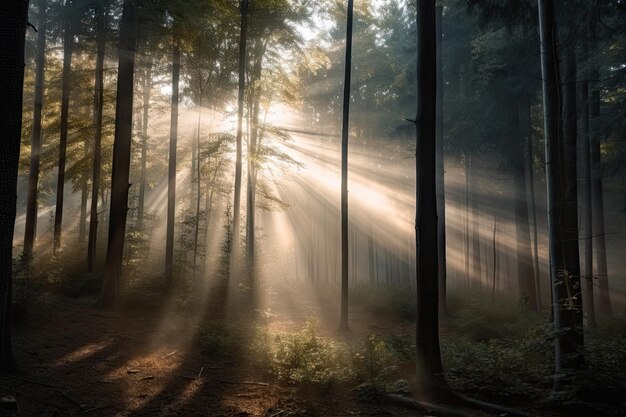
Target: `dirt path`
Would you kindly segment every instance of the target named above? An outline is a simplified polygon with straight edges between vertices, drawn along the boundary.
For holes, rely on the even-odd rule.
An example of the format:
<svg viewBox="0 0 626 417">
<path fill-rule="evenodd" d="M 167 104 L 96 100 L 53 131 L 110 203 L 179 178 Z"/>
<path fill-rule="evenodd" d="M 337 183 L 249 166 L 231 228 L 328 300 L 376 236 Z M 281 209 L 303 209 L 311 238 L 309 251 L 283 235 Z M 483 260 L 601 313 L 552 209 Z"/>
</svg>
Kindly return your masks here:
<svg viewBox="0 0 626 417">
<path fill-rule="evenodd" d="M 416 416 L 415 412 L 389 406 L 376 406 L 361 402 L 346 390 L 328 395 L 306 393 L 292 386 L 281 385 L 259 367 L 248 361 L 216 359 L 201 353 L 194 344 L 191 336 L 198 325 L 198 320 L 180 313 L 166 314 L 159 309 L 110 313 L 98 311 L 80 300 L 43 296 L 29 303 L 28 314 L 21 318 L 15 337 L 15 353 L 22 370 L 16 378 L 0 378 L 0 394 L 16 395 L 20 416 L 258 416 L 284 417 L 292 416 Z"/>
</svg>

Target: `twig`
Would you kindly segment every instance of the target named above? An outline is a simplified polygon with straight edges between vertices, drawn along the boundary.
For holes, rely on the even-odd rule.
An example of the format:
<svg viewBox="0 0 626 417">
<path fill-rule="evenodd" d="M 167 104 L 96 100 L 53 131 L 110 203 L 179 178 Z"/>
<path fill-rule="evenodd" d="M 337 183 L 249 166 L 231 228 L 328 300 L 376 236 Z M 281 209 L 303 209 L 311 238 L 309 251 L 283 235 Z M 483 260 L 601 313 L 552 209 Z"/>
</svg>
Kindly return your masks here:
<svg viewBox="0 0 626 417">
<path fill-rule="evenodd" d="M 284 413 L 285 411 L 286 410 L 281 410 L 271 415 L 270 417 L 276 417 Z"/>
<path fill-rule="evenodd" d="M 263 382 L 245 381 L 232 381 L 220 380 L 216 382 L 225 384 L 229 384 L 250 385 L 268 386 L 271 384 Z"/>
<path fill-rule="evenodd" d="M 87 414 L 92 412 L 95 411 L 106 409 L 112 407 L 112 405 L 103 405 L 101 406 L 95 406 L 87 409 L 83 411 L 83 414 Z"/>
<path fill-rule="evenodd" d="M 204 370 L 204 366 L 202 366 L 197 376 L 198 380 L 201 377 Z"/>
<path fill-rule="evenodd" d="M 174 376 L 176 376 L 180 378 L 189 379 L 191 380 L 195 380 L 198 379 L 194 376 L 178 375 L 178 374 Z"/>
<path fill-rule="evenodd" d="M 50 388 L 56 389 L 57 387 L 58 386 L 38 381 L 28 379 L 15 376 L 14 376 L 9 375 L 4 377 L 27 383 L 44 386 Z"/>
<path fill-rule="evenodd" d="M 161 359 L 164 359 L 169 357 L 175 354 L 176 354 L 177 351 L 175 351 L 177 350 L 173 351 L 161 357 Z"/>
<path fill-rule="evenodd" d="M 82 409 L 86 408 L 87 407 L 83 404 L 81 404 L 75 400 L 70 397 L 62 391 L 57 389 L 55 392 L 70 402 Z"/>
<path fill-rule="evenodd" d="M 141 381 L 152 380 L 156 377 L 152 375 L 147 375 L 149 376 L 145 376 L 139 379 Z"/>
</svg>

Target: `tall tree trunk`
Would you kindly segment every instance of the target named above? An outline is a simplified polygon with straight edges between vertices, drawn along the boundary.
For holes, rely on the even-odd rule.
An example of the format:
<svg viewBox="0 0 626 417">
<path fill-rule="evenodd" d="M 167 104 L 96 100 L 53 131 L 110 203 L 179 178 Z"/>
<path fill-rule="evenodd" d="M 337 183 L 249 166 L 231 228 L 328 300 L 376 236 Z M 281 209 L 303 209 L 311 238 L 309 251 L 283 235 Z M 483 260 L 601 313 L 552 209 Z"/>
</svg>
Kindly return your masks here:
<svg viewBox="0 0 626 417">
<path fill-rule="evenodd" d="M 510 163 L 512 171 L 514 184 L 513 188 L 516 238 L 515 242 L 517 261 L 517 276 L 520 299 L 527 304 L 528 309 L 533 312 L 538 310 L 534 273 L 532 265 L 532 255 L 530 241 L 530 233 L 528 213 L 528 206 L 526 188 L 526 175 L 524 167 L 525 160 L 519 156 L 524 152 L 525 143 L 522 134 L 521 117 L 524 110 L 518 105 L 519 101 L 516 101 L 510 105 L 510 141 Z"/>
<path fill-rule="evenodd" d="M 93 272 L 95 264 L 97 241 L 98 217 L 98 198 L 100 186 L 101 170 L 101 145 L 103 121 L 104 87 L 104 64 L 106 41 L 106 34 L 108 26 L 108 20 L 109 6 L 108 0 L 102 5 L 98 3 L 96 12 L 97 26 L 97 45 L 94 94 L 94 119 L 95 131 L 93 147 L 92 185 L 91 200 L 90 221 L 88 243 L 88 257 L 87 268 L 88 272 Z"/>
<path fill-rule="evenodd" d="M 233 241 L 233 257 L 236 262 L 231 262 L 231 266 L 237 266 L 239 253 L 240 239 L 240 223 L 241 201 L 242 167 L 242 148 L 243 126 L 244 99 L 245 93 L 246 59 L 247 33 L 247 26 L 248 0 L 242 0 L 241 5 L 240 40 L 239 41 L 239 62 L 238 85 L 238 111 L 237 120 L 236 143 L 235 177 L 234 192 L 233 215 L 233 231 L 232 235 Z"/>
<path fill-rule="evenodd" d="M 417 292 L 416 340 L 417 358 L 417 380 L 426 396 L 437 396 L 446 385 L 444 377 L 439 344 L 438 315 L 438 252 L 436 166 L 436 98 L 437 84 L 436 61 L 436 21 L 434 0 L 418 0 L 417 37 L 417 104 L 416 125 L 417 141 L 416 164 L 417 187 L 416 194 L 416 250 L 417 272 L 416 276 Z"/>
<path fill-rule="evenodd" d="M 348 305 L 349 273 L 349 260 L 348 223 L 349 219 L 348 212 L 348 158 L 349 124 L 350 91 L 351 75 L 353 18 L 353 12 L 354 4 L 353 0 L 348 0 L 347 11 L 346 48 L 343 99 L 342 132 L 341 173 L 341 270 L 341 302 L 340 323 L 339 328 L 341 332 L 348 332 Z"/>
<path fill-rule="evenodd" d="M 583 134 L 581 139 L 581 143 L 579 156 L 580 168 L 581 186 L 579 190 L 580 199 L 582 203 L 581 224 L 582 230 L 584 257 L 584 269 L 582 275 L 583 283 L 583 300 L 585 324 L 589 327 L 596 328 L 594 299 L 593 266 L 593 230 L 592 223 L 593 219 L 592 202 L 592 178 L 590 150 L 590 123 L 589 118 L 590 114 L 589 85 L 589 79 L 581 81 L 581 101 Z M 588 54 L 588 45 L 586 39 L 582 44 L 582 51 L 585 62 L 589 63 Z"/>
<path fill-rule="evenodd" d="M 3 150 L 0 154 L 0 193 L 3 197 L 0 203 L 0 368 L 0 375 L 16 370 L 11 345 L 12 305 L 12 247 L 16 210 L 18 167 L 22 121 L 22 106 L 24 71 L 24 47 L 28 13 L 28 0 L 23 0 L 0 2 L 0 98 L 0 122 L 3 134 Z"/>
<path fill-rule="evenodd" d="M 195 143 L 196 153 L 195 161 L 196 177 L 196 212 L 195 217 L 194 240 L 193 268 L 192 271 L 192 280 L 195 284 L 197 270 L 198 243 L 199 233 L 200 214 L 201 196 L 201 162 L 200 155 L 201 157 L 200 147 L 201 125 L 202 109 L 203 89 L 201 89 L 200 93 L 198 109 L 198 114 Z"/>
<path fill-rule="evenodd" d="M 470 162 L 471 158 L 468 152 L 466 150 L 463 154 L 465 186 L 464 203 L 464 213 L 463 217 L 464 223 L 464 230 L 463 234 L 464 242 L 464 261 L 465 283 L 465 290 L 467 295 L 469 295 L 471 291 L 470 262 L 470 229 L 469 225 L 470 219 L 470 204 L 469 200 L 470 186 Z"/>
<path fill-rule="evenodd" d="M 543 90 L 545 146 L 546 146 L 546 173 L 550 264 L 551 262 L 551 288 L 553 300 L 553 316 L 555 335 L 555 375 L 553 389 L 555 393 L 565 390 L 569 384 L 569 379 L 585 365 L 583 353 L 582 312 L 580 308 L 580 283 L 578 261 L 577 229 L 575 192 L 576 178 L 572 178 L 563 165 L 562 154 L 567 151 L 567 157 L 571 157 L 571 150 L 564 147 L 561 142 L 560 121 L 561 114 L 559 61 L 557 52 L 556 27 L 553 0 L 538 0 Z M 570 203 L 573 194 L 575 204 Z"/>
<path fill-rule="evenodd" d="M 437 191 L 438 227 L 438 245 L 439 297 L 439 314 L 443 318 L 448 317 L 447 296 L 447 277 L 446 254 L 446 228 L 445 205 L 445 175 L 444 152 L 444 134 L 443 111 L 443 82 L 442 59 L 442 47 L 443 37 L 442 24 L 443 6 L 436 6 L 436 28 L 437 32 L 436 36 L 437 44 L 437 108 L 436 120 L 437 160 Z"/>
<path fill-rule="evenodd" d="M 64 199 L 65 169 L 68 127 L 68 116 L 71 85 L 71 67 L 73 48 L 73 43 L 72 6 L 73 0 L 66 0 L 64 8 L 64 41 L 63 46 L 64 50 L 63 63 L 60 132 L 58 173 L 57 178 L 56 202 L 54 224 L 53 254 L 61 248 L 62 222 Z"/>
<path fill-rule="evenodd" d="M 178 115 L 179 98 L 180 58 L 180 51 L 176 34 L 174 34 L 173 39 L 172 62 L 172 87 L 171 108 L 170 131 L 169 156 L 168 163 L 168 192 L 167 209 L 166 242 L 165 279 L 165 284 L 168 289 L 172 286 L 174 244 L 175 211 L 176 203 L 176 181 L 177 147 Z"/>
<path fill-rule="evenodd" d="M 596 253 L 596 264 L 598 283 L 597 312 L 612 316 L 612 311 L 608 281 L 608 272 L 606 251 L 603 197 L 602 168 L 600 146 L 600 105 L 599 72 L 595 63 L 591 63 L 591 79 L 596 80 L 591 83 L 590 105 L 589 109 L 590 115 L 590 156 L 592 179 L 591 177 L 593 230 Z M 597 12 L 598 5 L 594 3 L 594 10 L 590 24 L 591 47 L 595 49 L 597 42 L 596 38 Z"/>
<path fill-rule="evenodd" d="M 150 99 L 152 83 L 152 61 L 150 57 L 144 72 L 143 97 L 142 112 L 141 152 L 139 190 L 138 212 L 139 228 L 141 229 L 143 225 L 143 220 L 145 208 L 146 174 L 147 163 L 148 133 L 148 128 L 150 104 Z"/>
<path fill-rule="evenodd" d="M 117 88 L 115 136 L 113 151 L 109 229 L 106 263 L 106 268 L 99 303 L 100 308 L 110 308 L 114 306 L 119 293 L 128 204 L 129 178 L 132 132 L 133 102 L 134 69 L 137 19 L 134 0 L 124 0 L 122 15 L 120 26 L 118 80 Z"/>
<path fill-rule="evenodd" d="M 41 138 L 42 124 L 42 111 L 44 95 L 45 73 L 45 59 L 47 12 L 47 0 L 39 0 L 37 4 L 38 8 L 38 17 L 37 24 L 38 28 L 36 46 L 37 47 L 35 85 L 33 113 L 33 129 L 32 134 L 27 203 L 27 208 L 25 225 L 24 248 L 24 257 L 28 264 L 32 258 L 34 244 L 36 237 L 37 220 L 38 212 L 37 208 L 38 190 L 38 183 L 40 167 Z"/>
<path fill-rule="evenodd" d="M 534 167 L 532 126 L 531 113 L 531 104 L 530 97 L 527 97 L 524 102 L 524 107 L 522 110 L 522 130 L 524 132 L 524 138 L 525 142 L 524 147 L 525 171 L 528 188 L 528 198 L 530 202 L 530 210 L 532 214 L 533 264 L 533 272 L 535 280 L 535 295 L 537 307 L 537 311 L 541 311 L 541 294 L 540 273 L 538 247 L 537 214 L 534 181 Z"/>
<path fill-rule="evenodd" d="M 476 288 L 482 289 L 482 275 L 481 252 L 480 220 L 478 205 L 478 199 L 476 194 L 477 176 L 476 173 L 473 177 L 471 210 L 472 218 L 472 275 L 475 281 Z"/>
<path fill-rule="evenodd" d="M 87 232 L 87 212 L 88 188 L 88 171 L 84 169 L 81 175 L 81 200 L 79 222 L 79 232 L 78 241 L 80 245 L 84 245 Z M 86 162 L 89 158 L 89 142 L 86 138 L 83 142 L 83 157 Z"/>
</svg>

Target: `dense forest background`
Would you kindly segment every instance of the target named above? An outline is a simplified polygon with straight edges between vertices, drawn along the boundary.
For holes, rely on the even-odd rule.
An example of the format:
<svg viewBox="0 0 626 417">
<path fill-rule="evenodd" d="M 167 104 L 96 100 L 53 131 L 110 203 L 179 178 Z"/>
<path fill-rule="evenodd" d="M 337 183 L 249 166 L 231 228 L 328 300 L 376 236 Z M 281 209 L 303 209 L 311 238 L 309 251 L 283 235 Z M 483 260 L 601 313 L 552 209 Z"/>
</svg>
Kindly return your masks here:
<svg viewBox="0 0 626 417">
<path fill-rule="evenodd" d="M 23 96 L 12 263 L 16 358 L 25 375 L 0 380 L 0 395 L 6 390 L 33 415 L 93 410 L 104 415 L 188 415 L 238 415 L 340 415 L 405 415 L 407 405 L 450 416 L 461 410 L 437 409 L 437 403 L 451 402 L 479 413 L 497 412 L 494 405 L 434 394 L 452 391 L 509 407 L 498 412 L 544 415 L 619 415 L 624 406 L 626 331 L 626 5 L 623 0 L 583 1 L 540 0 L 348 1 L 326 0 L 187 0 L 30 0 L 25 40 Z M 177 385 L 187 354 L 196 360 L 192 390 Z M 223 404 L 206 410 L 198 393 L 210 384 Z M 254 401 L 223 388 L 243 383 L 261 389 Z M 93 376 L 88 369 L 121 360 L 118 370 Z M 416 392 L 436 403 L 429 407 L 397 395 Z M 84 390 L 80 378 L 109 382 Z M 319 398 L 330 391 L 338 401 L 330 407 Z M 281 386 L 297 387 L 299 393 L 286 395 Z M 44 393 L 50 377 L 56 393 Z M 119 382 L 138 373 L 143 379 Z M 66 369 L 78 377 L 62 377 Z"/>
</svg>

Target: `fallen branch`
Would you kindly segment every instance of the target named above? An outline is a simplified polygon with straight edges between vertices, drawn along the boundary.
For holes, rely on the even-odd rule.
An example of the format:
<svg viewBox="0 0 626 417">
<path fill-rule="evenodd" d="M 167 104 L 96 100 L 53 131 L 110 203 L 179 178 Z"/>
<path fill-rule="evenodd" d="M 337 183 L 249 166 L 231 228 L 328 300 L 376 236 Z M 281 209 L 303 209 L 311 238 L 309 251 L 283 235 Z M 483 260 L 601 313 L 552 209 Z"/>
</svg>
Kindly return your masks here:
<svg viewBox="0 0 626 417">
<path fill-rule="evenodd" d="M 286 410 L 281 410 L 271 415 L 270 417 L 276 417 L 284 413 L 285 411 Z"/>
<path fill-rule="evenodd" d="M 4 377 L 16 380 L 21 382 L 33 384 L 42 386 L 55 389 L 58 388 L 56 385 L 49 384 L 44 382 L 37 381 L 19 377 L 10 375 L 7 375 Z"/>
<path fill-rule="evenodd" d="M 139 379 L 141 381 L 152 380 L 156 377 L 152 375 L 147 375 L 149 376 L 145 376 Z"/>
<path fill-rule="evenodd" d="M 83 409 L 87 408 L 87 406 L 78 402 L 70 397 L 62 391 L 57 389 L 55 392 L 70 402 L 74 404 L 80 408 Z"/>
<path fill-rule="evenodd" d="M 220 380 L 216 382 L 225 384 L 244 385 L 251 385 L 268 386 L 271 384 L 263 382 L 245 381 L 232 381 Z"/>
<path fill-rule="evenodd" d="M 164 359 L 174 355 L 178 351 L 174 350 L 176 351 L 173 351 L 161 357 L 161 359 Z"/>
<path fill-rule="evenodd" d="M 202 366 L 199 372 L 198 371 L 197 379 L 199 379 L 201 377 L 204 370 L 204 366 Z"/>
</svg>

